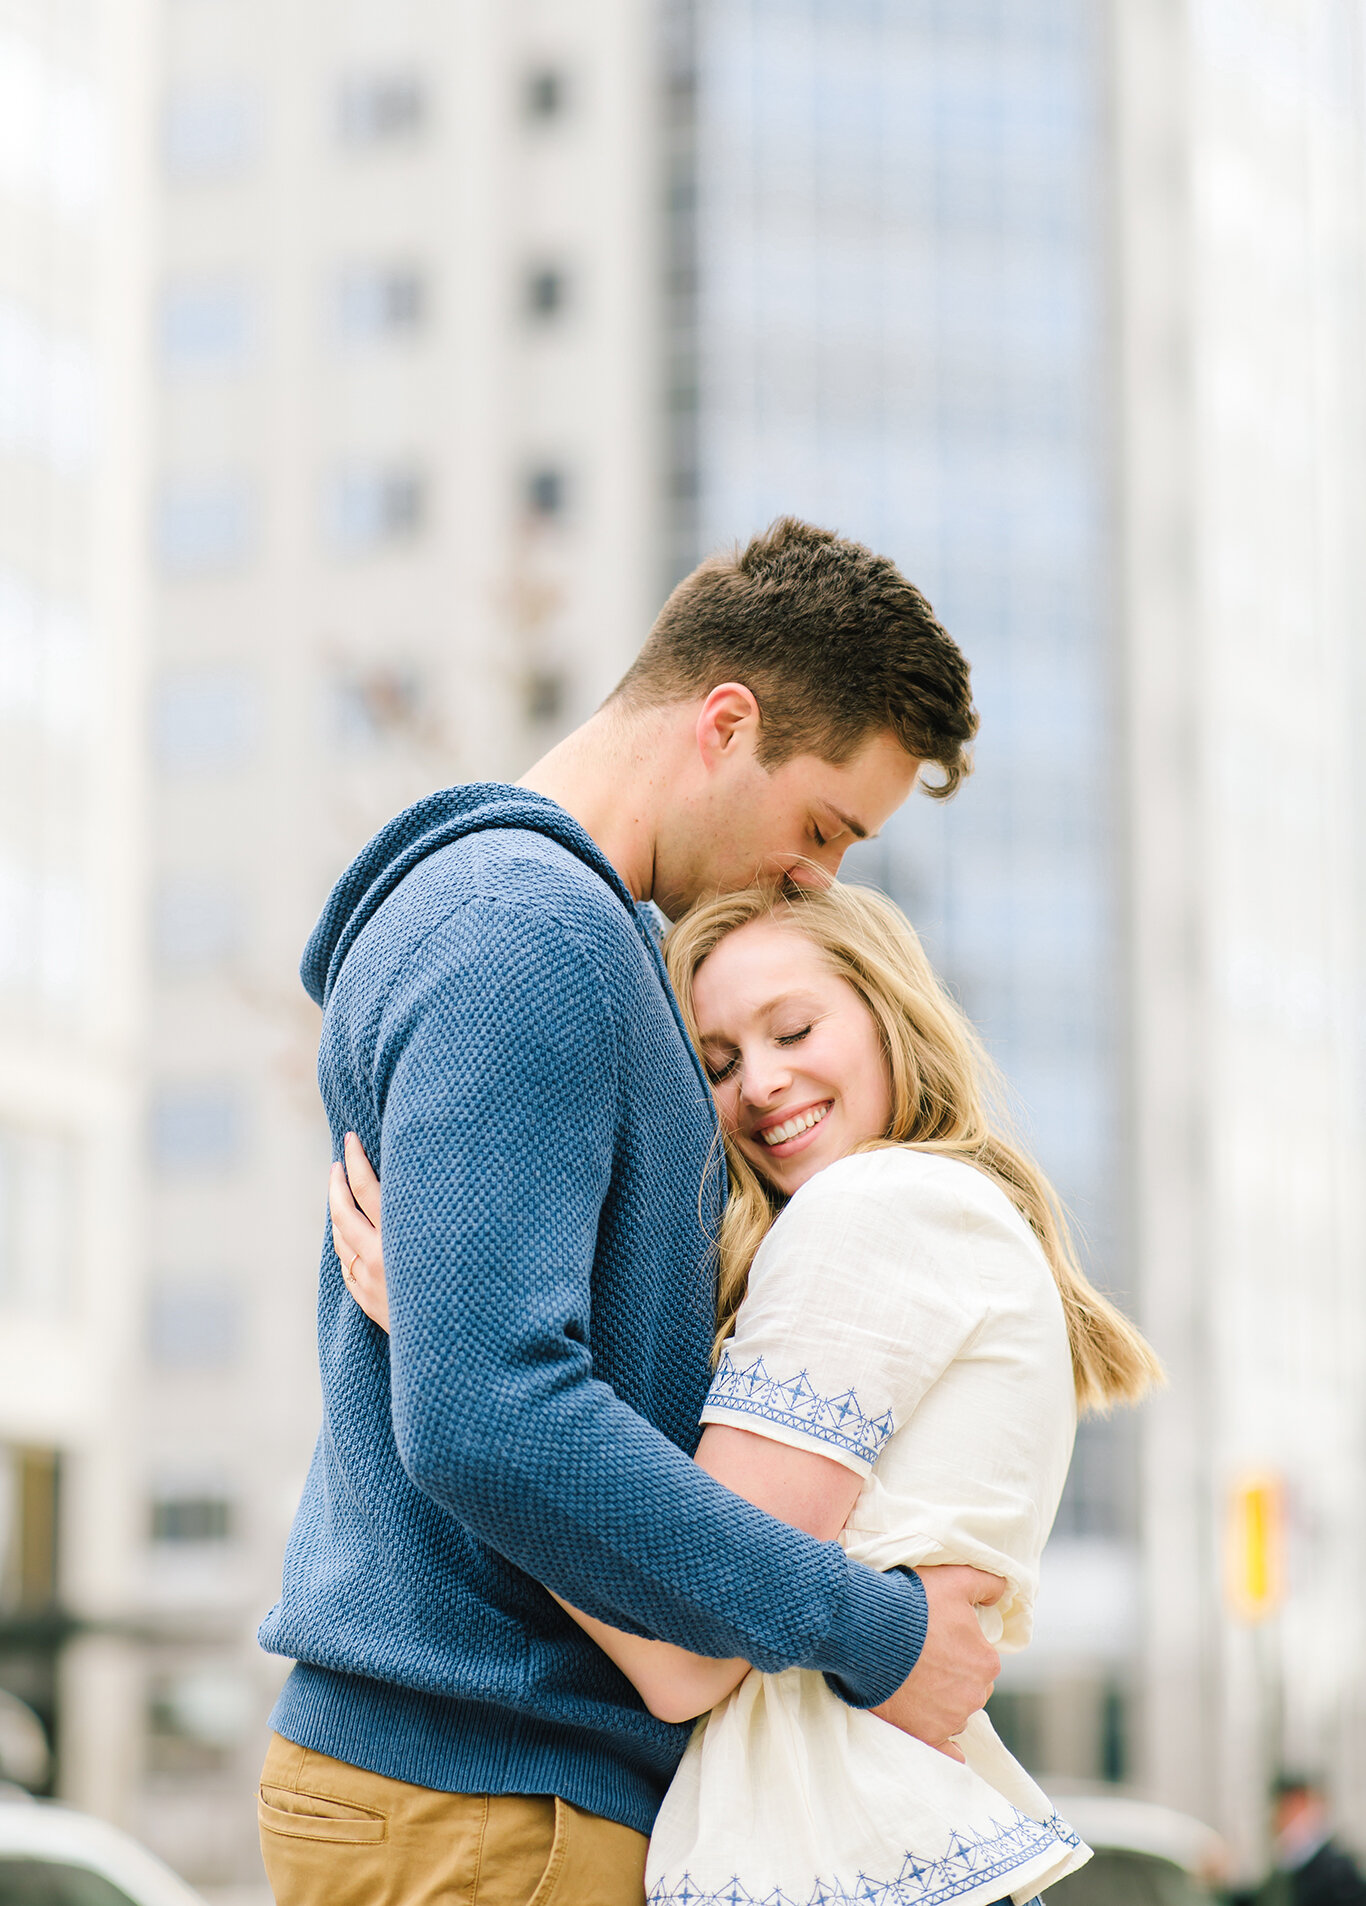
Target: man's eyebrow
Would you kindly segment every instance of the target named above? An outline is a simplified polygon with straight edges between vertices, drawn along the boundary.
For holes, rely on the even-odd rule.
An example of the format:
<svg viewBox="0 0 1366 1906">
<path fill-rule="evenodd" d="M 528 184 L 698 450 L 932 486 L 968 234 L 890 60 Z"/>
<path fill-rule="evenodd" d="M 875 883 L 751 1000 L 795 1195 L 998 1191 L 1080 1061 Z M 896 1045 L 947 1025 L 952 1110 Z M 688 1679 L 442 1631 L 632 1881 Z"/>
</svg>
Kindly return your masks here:
<svg viewBox="0 0 1366 1906">
<path fill-rule="evenodd" d="M 854 818 L 844 813 L 837 808 L 830 809 L 840 821 L 843 827 L 853 834 L 855 838 L 861 841 L 879 838 L 875 833 L 871 835 L 864 825 Z"/>
</svg>

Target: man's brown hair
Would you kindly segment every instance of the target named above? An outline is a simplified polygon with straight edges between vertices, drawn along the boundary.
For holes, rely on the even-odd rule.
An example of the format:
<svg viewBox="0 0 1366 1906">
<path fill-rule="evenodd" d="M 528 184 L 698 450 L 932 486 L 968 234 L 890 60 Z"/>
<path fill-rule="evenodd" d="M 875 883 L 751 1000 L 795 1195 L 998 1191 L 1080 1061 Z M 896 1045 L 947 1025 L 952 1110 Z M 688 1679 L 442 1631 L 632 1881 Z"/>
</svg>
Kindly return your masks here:
<svg viewBox="0 0 1366 1906">
<path fill-rule="evenodd" d="M 978 726 L 966 660 L 925 599 L 889 560 L 850 540 L 785 515 L 741 550 L 711 556 L 675 587 L 615 696 L 630 706 L 651 707 L 703 695 L 724 681 L 739 681 L 755 695 L 761 714 L 758 760 L 768 769 L 806 752 L 843 766 L 877 730 L 888 730 L 911 757 L 939 766 L 941 777 L 926 790 L 938 799 L 951 795 L 971 768 L 969 748 Z"/>
</svg>

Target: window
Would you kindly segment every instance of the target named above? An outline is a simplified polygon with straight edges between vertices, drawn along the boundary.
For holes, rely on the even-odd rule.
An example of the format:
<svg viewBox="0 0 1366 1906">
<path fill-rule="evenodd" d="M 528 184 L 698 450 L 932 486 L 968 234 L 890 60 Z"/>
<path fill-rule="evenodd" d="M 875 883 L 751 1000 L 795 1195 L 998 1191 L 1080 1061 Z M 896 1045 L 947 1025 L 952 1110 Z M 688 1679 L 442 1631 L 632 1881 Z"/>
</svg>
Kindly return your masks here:
<svg viewBox="0 0 1366 1906">
<path fill-rule="evenodd" d="M 524 688 L 524 706 L 526 718 L 531 723 L 544 723 L 557 719 L 562 712 L 565 701 L 565 683 L 562 675 L 550 669 L 538 669 L 530 672 L 526 678 Z"/>
<path fill-rule="evenodd" d="M 220 881 L 191 875 L 166 878 L 158 890 L 154 911 L 154 944 L 159 968 L 168 973 L 188 973 L 216 968 L 236 954 L 241 941 L 241 908 L 239 898 Z"/>
<path fill-rule="evenodd" d="M 253 516 L 249 487 L 239 478 L 223 478 L 206 481 L 172 480 L 163 489 L 156 516 L 157 550 L 163 569 L 172 576 L 185 576 L 234 568 L 246 560 L 253 538 Z"/>
<path fill-rule="evenodd" d="M 54 330 L 25 303 L 0 295 L 0 449 L 42 457 L 63 475 L 84 470 L 89 463 L 94 436 L 94 372 L 90 351 L 82 338 Z"/>
<path fill-rule="evenodd" d="M 171 95 L 164 110 L 163 149 L 167 170 L 173 178 L 185 181 L 212 181 L 230 177 L 242 171 L 255 154 L 259 136 L 259 109 L 256 95 L 244 85 L 234 84 L 186 88 Z"/>
<path fill-rule="evenodd" d="M 0 567 L 0 720 L 8 717 L 38 720 L 51 734 L 68 738 L 81 732 L 86 712 L 91 675 L 89 621 L 79 604 L 34 588 L 16 573 Z"/>
<path fill-rule="evenodd" d="M 74 876 L 47 872 L 7 857 L 0 857 L 0 989 L 32 990 L 49 1002 L 71 1002 L 79 993 L 85 973 L 85 911 L 81 886 Z"/>
<path fill-rule="evenodd" d="M 60 1585 L 59 1529 L 62 1470 L 60 1454 L 50 1447 L 0 1443 L 0 1614 L 31 1613 L 50 1610 L 58 1602 Z"/>
<path fill-rule="evenodd" d="M 243 363 L 250 353 L 252 328 L 250 302 L 244 286 L 229 283 L 187 283 L 168 286 L 162 296 L 160 315 L 160 349 L 166 366 L 178 370 L 222 370 Z"/>
<path fill-rule="evenodd" d="M 550 66 L 534 68 L 527 76 L 524 87 L 524 106 L 528 118 L 536 122 L 547 122 L 561 117 L 566 110 L 568 101 L 568 87 L 564 72 Z"/>
<path fill-rule="evenodd" d="M 334 320 L 337 333 L 347 342 L 363 342 L 397 338 L 414 333 L 424 322 L 427 298 L 424 280 L 416 270 L 355 267 L 339 272 L 334 289 Z"/>
<path fill-rule="evenodd" d="M 337 124 L 339 139 L 348 146 L 361 147 L 392 144 L 411 138 L 421 130 L 427 116 L 427 102 L 420 78 L 409 73 L 353 75 L 342 80 L 338 93 Z"/>
<path fill-rule="evenodd" d="M 243 1118 L 237 1093 L 230 1087 L 219 1085 L 164 1086 L 154 1096 L 151 1109 L 150 1132 L 152 1156 L 157 1169 L 168 1175 L 227 1171 L 239 1161 L 243 1150 Z"/>
<path fill-rule="evenodd" d="M 331 733 L 343 746 L 370 748 L 402 738 L 411 739 L 420 725 L 424 697 L 422 680 L 413 669 L 379 667 L 338 674 L 330 684 Z"/>
<path fill-rule="evenodd" d="M 0 30 L 0 183 L 7 196 L 28 204 L 51 205 L 64 214 L 87 214 L 96 206 L 107 175 L 105 129 L 97 93 L 86 75 L 50 57 L 37 38 L 47 36 L 44 14 L 29 15 L 34 31 L 26 32 L 8 24 Z"/>
<path fill-rule="evenodd" d="M 155 1543 L 176 1544 L 220 1543 L 231 1539 L 233 1523 L 232 1505 L 226 1496 L 216 1493 L 167 1493 L 158 1493 L 153 1501 L 151 1511 L 151 1537 Z"/>
<path fill-rule="evenodd" d="M 74 1287 L 81 1194 L 79 1155 L 75 1142 L 64 1134 L 0 1124 L 0 1305 L 50 1314 L 59 1312 L 67 1305 Z"/>
<path fill-rule="evenodd" d="M 235 670 L 205 670 L 172 675 L 163 679 L 157 692 L 153 722 L 154 745 L 159 768 L 171 775 L 218 773 L 242 766 L 255 751 L 259 728 L 257 699 L 252 681 Z"/>
<path fill-rule="evenodd" d="M 232 1364 L 240 1352 L 243 1320 L 241 1295 L 231 1286 L 221 1283 L 166 1282 L 154 1287 L 150 1295 L 147 1322 L 148 1351 L 153 1361 L 163 1368 L 181 1370 L 222 1368 Z"/>
<path fill-rule="evenodd" d="M 528 273 L 525 289 L 525 302 L 528 313 L 535 319 L 541 321 L 549 320 L 562 312 L 567 301 L 568 287 L 566 275 L 558 268 L 550 266 L 535 267 Z"/>
<path fill-rule="evenodd" d="M 525 492 L 528 511 L 534 517 L 544 520 L 556 519 L 563 514 L 566 506 L 566 479 L 563 471 L 555 467 L 545 466 L 532 471 L 526 481 Z"/>
<path fill-rule="evenodd" d="M 421 527 L 426 513 L 425 481 L 414 471 L 401 468 L 355 468 L 338 472 L 329 486 L 327 501 L 327 526 L 331 543 L 343 552 L 360 553 L 411 538 Z"/>
</svg>

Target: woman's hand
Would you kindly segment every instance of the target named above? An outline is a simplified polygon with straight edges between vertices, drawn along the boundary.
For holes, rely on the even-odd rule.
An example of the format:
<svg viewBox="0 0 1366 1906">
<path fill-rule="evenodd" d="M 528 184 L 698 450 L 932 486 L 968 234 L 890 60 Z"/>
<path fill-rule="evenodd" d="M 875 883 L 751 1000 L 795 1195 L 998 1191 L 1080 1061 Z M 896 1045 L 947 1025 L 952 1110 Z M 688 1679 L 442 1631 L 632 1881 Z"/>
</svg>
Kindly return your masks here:
<svg viewBox="0 0 1366 1906">
<path fill-rule="evenodd" d="M 349 1132 L 344 1140 L 345 1164 L 337 1162 L 332 1165 L 329 1181 L 329 1203 L 332 1221 L 332 1239 L 349 1291 L 366 1315 L 387 1332 L 390 1327 L 381 1230 L 380 1184 L 357 1137 Z"/>
</svg>

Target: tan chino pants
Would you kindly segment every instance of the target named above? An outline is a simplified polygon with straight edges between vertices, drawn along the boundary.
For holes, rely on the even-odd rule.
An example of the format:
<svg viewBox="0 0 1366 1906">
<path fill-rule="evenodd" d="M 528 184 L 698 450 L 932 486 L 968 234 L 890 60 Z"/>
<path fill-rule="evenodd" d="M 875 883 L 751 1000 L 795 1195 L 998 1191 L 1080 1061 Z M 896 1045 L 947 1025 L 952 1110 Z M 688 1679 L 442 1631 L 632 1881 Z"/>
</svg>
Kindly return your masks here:
<svg viewBox="0 0 1366 1906">
<path fill-rule="evenodd" d="M 258 1807 L 264 1864 L 278 1906 L 643 1906 L 646 1836 L 550 1796 L 452 1795 L 377 1775 L 296 1745 L 274 1735 L 262 1773 Z"/>
</svg>

